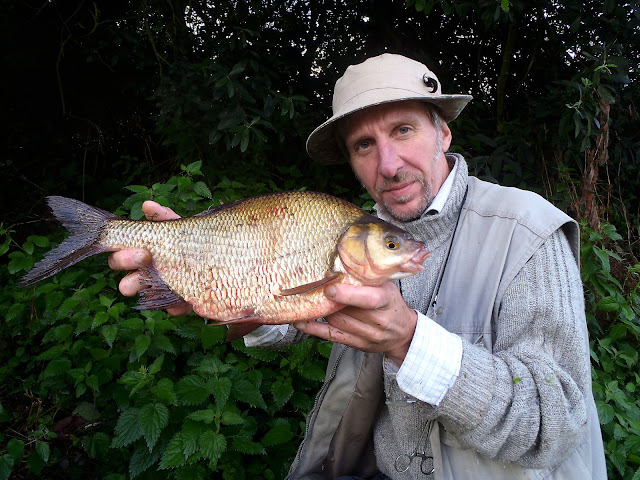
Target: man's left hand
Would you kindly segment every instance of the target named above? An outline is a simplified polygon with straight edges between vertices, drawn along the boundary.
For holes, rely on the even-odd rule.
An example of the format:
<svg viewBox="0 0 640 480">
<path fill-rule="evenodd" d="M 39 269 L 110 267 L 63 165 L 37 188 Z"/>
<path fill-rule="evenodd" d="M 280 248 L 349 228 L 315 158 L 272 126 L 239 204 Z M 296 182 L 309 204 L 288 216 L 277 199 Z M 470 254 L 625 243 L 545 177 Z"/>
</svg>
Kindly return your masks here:
<svg viewBox="0 0 640 480">
<path fill-rule="evenodd" d="M 394 284 L 388 282 L 379 287 L 355 286 L 344 284 L 329 285 L 325 290 L 325 296 L 346 307 L 341 310 L 325 317 L 327 323 L 313 322 L 295 322 L 294 326 L 305 333 L 335 342 L 341 343 L 362 351 L 371 352 L 384 352 L 396 365 L 401 365 L 408 351 L 417 323 L 417 313 L 408 307 Z"/>
</svg>

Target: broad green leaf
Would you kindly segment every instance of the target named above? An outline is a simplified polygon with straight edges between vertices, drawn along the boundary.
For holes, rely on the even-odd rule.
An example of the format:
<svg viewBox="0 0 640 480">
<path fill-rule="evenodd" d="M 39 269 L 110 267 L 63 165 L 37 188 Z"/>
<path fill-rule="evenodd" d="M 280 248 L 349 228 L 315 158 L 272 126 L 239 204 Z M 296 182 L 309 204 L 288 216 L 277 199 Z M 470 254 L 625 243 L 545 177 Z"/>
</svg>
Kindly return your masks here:
<svg viewBox="0 0 640 480">
<path fill-rule="evenodd" d="M 211 431 L 207 431 L 200 436 L 200 448 L 205 457 L 215 463 L 220 457 L 227 447 L 226 438 L 221 434 Z"/>
<path fill-rule="evenodd" d="M 161 334 L 159 335 L 154 335 L 152 342 L 152 345 L 156 348 L 162 351 L 173 354 L 177 353 L 171 341 L 167 336 Z"/>
<path fill-rule="evenodd" d="M 264 448 L 261 444 L 254 442 L 249 438 L 241 436 L 234 436 L 233 439 L 233 445 L 234 449 L 242 453 L 251 454 L 265 454 Z"/>
<path fill-rule="evenodd" d="M 100 330 L 101 333 L 109 347 L 112 347 L 118 333 L 118 327 L 115 325 L 104 325 Z"/>
<path fill-rule="evenodd" d="M 109 436 L 102 432 L 98 432 L 91 436 L 85 439 L 85 450 L 89 456 L 91 458 L 95 459 L 104 457 L 107 452 L 109 448 L 110 440 Z"/>
<path fill-rule="evenodd" d="M 135 358 L 140 358 L 147 350 L 151 344 L 151 337 L 147 335 L 140 335 L 136 337 L 134 344 L 134 350 Z"/>
<path fill-rule="evenodd" d="M 215 412 L 209 408 L 205 410 L 200 410 L 193 412 L 187 416 L 187 418 L 196 421 L 203 422 L 207 424 L 212 423 L 215 417 Z"/>
<path fill-rule="evenodd" d="M 198 376 L 190 375 L 179 380 L 175 385 L 175 391 L 179 404 L 184 405 L 197 405 L 203 403 L 207 398 L 209 394 L 206 387 L 203 379 Z"/>
<path fill-rule="evenodd" d="M 38 442 L 36 445 L 36 450 L 38 454 L 42 460 L 45 464 L 48 462 L 50 454 L 50 448 L 48 443 L 44 442 Z"/>
<path fill-rule="evenodd" d="M 129 472 L 132 479 L 136 477 L 148 469 L 159 460 L 161 451 L 158 447 L 150 451 L 143 446 L 139 446 L 134 452 L 130 459 L 129 468 Z"/>
<path fill-rule="evenodd" d="M 111 446 L 115 448 L 127 446 L 142 437 L 144 432 L 140 416 L 140 409 L 134 407 L 130 407 L 121 414 L 117 422 L 115 429 L 115 437 L 113 438 Z"/>
<path fill-rule="evenodd" d="M 168 425 L 169 411 L 166 406 L 160 403 L 153 404 L 148 404 L 143 407 L 140 412 L 140 421 L 144 437 L 147 443 L 147 446 L 150 452 L 155 445 L 159 437 L 162 430 Z"/>
<path fill-rule="evenodd" d="M 162 459 L 158 468 L 161 470 L 178 467 L 185 464 L 186 460 L 186 457 L 183 452 L 182 432 L 178 432 L 170 440 L 162 456 Z"/>
<path fill-rule="evenodd" d="M 278 380 L 272 384 L 271 390 L 275 403 L 278 407 L 282 407 L 289 399 L 293 393 L 293 389 L 290 378 L 284 381 Z"/>
<path fill-rule="evenodd" d="M 285 443 L 289 441 L 293 438 L 294 434 L 290 430 L 289 424 L 281 424 L 275 426 L 268 431 L 262 439 L 261 443 L 266 446 L 278 445 Z"/>
<path fill-rule="evenodd" d="M 58 358 L 50 361 L 43 373 L 43 377 L 44 379 L 64 374 L 71 368 L 72 364 L 70 360 L 66 358 Z"/>
<path fill-rule="evenodd" d="M 240 415 L 234 412 L 228 411 L 224 411 L 221 418 L 221 423 L 228 425 L 241 425 L 246 423 L 246 419 Z"/>
<path fill-rule="evenodd" d="M 4 455 L 0 457 L 0 480 L 8 480 L 10 476 L 15 462 L 12 456 L 8 454 L 4 454 Z"/>
<path fill-rule="evenodd" d="M 8 453 L 18 465 L 21 462 L 24 451 L 24 445 L 25 445 L 23 441 L 18 439 L 12 438 L 7 444 L 6 448 Z"/>
<path fill-rule="evenodd" d="M 186 420 L 183 425 L 182 430 L 182 445 L 185 458 L 187 458 L 199 450 L 200 441 L 200 437 L 205 431 L 209 431 L 211 429 L 204 424 L 190 420 Z"/>
<path fill-rule="evenodd" d="M 235 391 L 234 395 L 237 400 L 244 402 L 254 407 L 259 407 L 265 410 L 267 409 L 266 403 L 265 403 L 259 388 L 256 384 L 245 379 L 241 379 L 234 382 L 233 387 Z"/>
<path fill-rule="evenodd" d="M 208 392 L 214 395 L 216 405 L 222 409 L 227 402 L 229 398 L 232 387 L 232 381 L 227 377 L 222 377 L 217 379 L 215 378 L 209 380 L 206 385 Z"/>
<path fill-rule="evenodd" d="M 177 401 L 177 397 L 174 391 L 174 384 L 169 378 L 164 378 L 159 380 L 152 390 L 157 399 L 167 404 L 174 405 Z"/>
<path fill-rule="evenodd" d="M 46 350 L 36 357 L 37 360 L 51 360 L 59 358 L 68 348 L 68 345 L 64 344 L 58 344 Z"/>
<path fill-rule="evenodd" d="M 157 357 L 150 366 L 148 370 L 150 374 L 154 374 L 154 375 L 160 371 L 162 367 L 162 365 L 164 361 L 164 355 Z"/>
</svg>

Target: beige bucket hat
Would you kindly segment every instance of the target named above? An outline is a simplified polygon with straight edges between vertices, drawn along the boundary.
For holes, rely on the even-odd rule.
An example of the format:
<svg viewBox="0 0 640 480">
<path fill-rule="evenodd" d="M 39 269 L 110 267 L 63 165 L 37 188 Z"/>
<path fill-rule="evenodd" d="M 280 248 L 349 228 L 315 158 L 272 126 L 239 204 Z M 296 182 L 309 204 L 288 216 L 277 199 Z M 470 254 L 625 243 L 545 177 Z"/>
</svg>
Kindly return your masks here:
<svg viewBox="0 0 640 480">
<path fill-rule="evenodd" d="M 348 67 L 344 74 L 336 83 L 332 102 L 333 116 L 313 131 L 307 140 L 306 146 L 308 154 L 319 163 L 328 164 L 343 163 L 347 161 L 336 142 L 335 127 L 336 121 L 356 111 L 380 104 L 406 100 L 419 100 L 436 105 L 447 122 L 455 119 L 471 99 L 472 95 L 452 94 L 443 94 L 437 76 L 423 64 L 403 56 L 394 54 L 383 54 L 368 59 L 362 63 Z"/>
</svg>

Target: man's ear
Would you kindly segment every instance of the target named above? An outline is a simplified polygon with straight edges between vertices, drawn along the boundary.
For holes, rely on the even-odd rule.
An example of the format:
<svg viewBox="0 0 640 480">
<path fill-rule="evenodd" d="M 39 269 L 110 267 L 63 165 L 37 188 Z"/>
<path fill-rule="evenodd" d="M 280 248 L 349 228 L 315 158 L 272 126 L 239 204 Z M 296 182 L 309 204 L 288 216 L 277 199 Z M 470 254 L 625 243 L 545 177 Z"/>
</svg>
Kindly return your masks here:
<svg viewBox="0 0 640 480">
<path fill-rule="evenodd" d="M 443 153 L 448 151 L 452 141 L 452 134 L 446 122 L 443 121 L 441 127 L 442 141 L 442 145 Z"/>
</svg>

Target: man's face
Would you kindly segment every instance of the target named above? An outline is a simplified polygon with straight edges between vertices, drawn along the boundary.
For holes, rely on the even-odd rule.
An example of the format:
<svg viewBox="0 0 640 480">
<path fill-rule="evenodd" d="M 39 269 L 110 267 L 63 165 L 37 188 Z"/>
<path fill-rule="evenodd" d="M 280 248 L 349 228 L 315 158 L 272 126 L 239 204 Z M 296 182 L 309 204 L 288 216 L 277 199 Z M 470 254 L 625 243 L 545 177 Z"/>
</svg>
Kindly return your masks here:
<svg viewBox="0 0 640 480">
<path fill-rule="evenodd" d="M 402 101 L 375 106 L 350 114 L 339 127 L 354 172 L 375 201 L 383 207 L 396 220 L 409 221 L 420 217 L 433 200 L 449 173 L 449 168 L 444 154 L 451 144 L 451 133 L 445 122 L 438 130 L 433 124 L 424 104 L 418 101 Z"/>
</svg>

